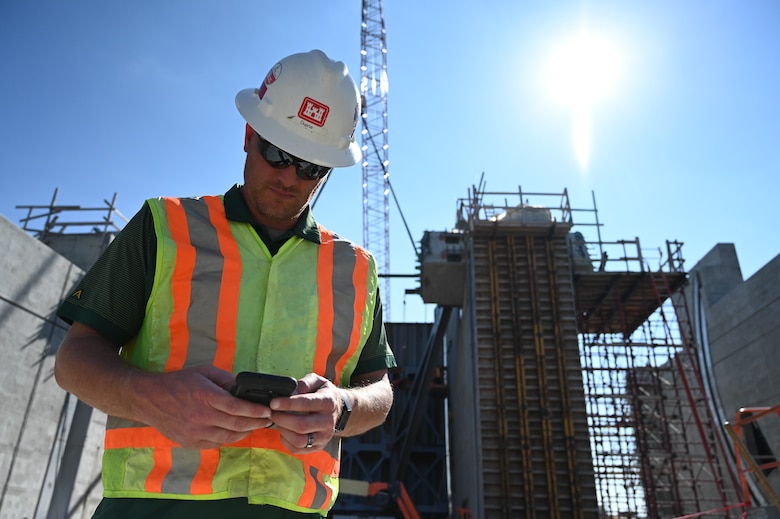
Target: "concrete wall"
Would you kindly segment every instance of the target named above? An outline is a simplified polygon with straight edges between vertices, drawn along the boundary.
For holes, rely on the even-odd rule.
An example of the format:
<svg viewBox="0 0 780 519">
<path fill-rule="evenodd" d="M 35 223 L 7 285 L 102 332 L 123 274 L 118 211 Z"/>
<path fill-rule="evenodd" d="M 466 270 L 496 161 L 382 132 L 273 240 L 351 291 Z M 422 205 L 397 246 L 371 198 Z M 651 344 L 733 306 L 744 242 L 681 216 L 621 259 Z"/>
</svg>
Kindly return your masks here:
<svg viewBox="0 0 780 519">
<path fill-rule="evenodd" d="M 50 234 L 42 241 L 44 243 L 86 272 L 93 265 L 103 250 L 108 246 L 115 236 L 114 233 L 89 233 L 87 234 Z"/>
<path fill-rule="evenodd" d="M 747 280 L 743 282 L 734 244 L 718 244 L 691 269 L 692 288 L 697 290 L 701 308 L 693 313 L 706 330 L 703 347 L 707 349 L 714 388 L 725 419 L 733 422 L 738 410 L 743 407 L 773 406 L 780 404 L 780 386 L 777 382 L 780 365 L 780 254 Z M 780 419 L 775 415 L 757 422 L 776 458 L 780 460 Z M 774 491 L 780 494 L 780 470 L 776 469 L 768 476 Z"/>
<path fill-rule="evenodd" d="M 0 345 L 3 361 L 0 365 L 0 466 L 0 519 L 13 519 L 46 517 L 54 488 L 55 476 L 60 468 L 75 398 L 66 399 L 66 394 L 56 383 L 53 377 L 54 354 L 68 327 L 54 316 L 56 308 L 80 278 L 83 271 L 0 215 L 0 239 L 3 245 L 0 255 Z M 99 432 L 101 417 L 96 415 L 92 433 L 87 438 L 91 445 L 82 463 L 70 508 L 76 508 L 70 517 L 82 517 L 92 513 L 101 488 L 95 486 L 91 499 L 86 499 L 77 507 L 76 500 L 86 492 L 87 487 L 99 473 L 100 437 Z"/>
<path fill-rule="evenodd" d="M 474 274 L 473 263 L 469 263 L 467 272 L 468 280 L 466 290 L 472 291 L 466 295 L 463 309 L 457 321 L 460 327 L 457 346 L 447 350 L 450 395 L 449 428 L 460 433 L 450 435 L 449 443 L 451 472 L 452 506 L 470 509 L 478 518 L 483 506 L 483 502 L 479 489 L 483 487 L 482 472 L 473 468 L 482 467 L 481 448 L 481 441 L 478 430 L 480 420 L 478 400 L 478 393 L 474 387 L 476 378 L 477 354 L 475 323 L 473 306 L 476 299 L 472 289 Z"/>
</svg>

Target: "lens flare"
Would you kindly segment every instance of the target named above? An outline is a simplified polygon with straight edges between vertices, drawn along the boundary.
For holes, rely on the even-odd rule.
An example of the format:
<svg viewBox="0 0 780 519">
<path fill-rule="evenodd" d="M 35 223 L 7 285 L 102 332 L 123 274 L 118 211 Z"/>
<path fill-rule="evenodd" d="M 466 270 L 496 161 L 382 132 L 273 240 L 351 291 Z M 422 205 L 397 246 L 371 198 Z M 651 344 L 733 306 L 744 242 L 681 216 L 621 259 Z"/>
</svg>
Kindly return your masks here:
<svg viewBox="0 0 780 519">
<path fill-rule="evenodd" d="M 600 39 L 583 30 L 576 36 L 558 48 L 553 54 L 546 72 L 546 81 L 548 89 L 553 97 L 571 109 L 574 150 L 579 164 L 584 171 L 589 164 L 592 136 L 592 108 L 595 103 L 612 92 L 617 82 L 620 58 L 617 50 L 605 40 Z"/>
</svg>

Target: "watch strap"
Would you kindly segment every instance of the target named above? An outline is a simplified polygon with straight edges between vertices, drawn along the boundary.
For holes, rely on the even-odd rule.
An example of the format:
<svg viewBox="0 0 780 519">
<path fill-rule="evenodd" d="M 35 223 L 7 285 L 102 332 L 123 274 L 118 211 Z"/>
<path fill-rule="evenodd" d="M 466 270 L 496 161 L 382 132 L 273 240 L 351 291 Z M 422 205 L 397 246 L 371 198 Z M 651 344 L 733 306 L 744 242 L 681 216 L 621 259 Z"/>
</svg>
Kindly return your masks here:
<svg viewBox="0 0 780 519">
<path fill-rule="evenodd" d="M 342 402 L 341 412 L 334 429 L 334 432 L 339 433 L 343 432 L 346 427 L 352 412 L 352 407 L 350 399 L 345 390 L 340 390 Z"/>
</svg>

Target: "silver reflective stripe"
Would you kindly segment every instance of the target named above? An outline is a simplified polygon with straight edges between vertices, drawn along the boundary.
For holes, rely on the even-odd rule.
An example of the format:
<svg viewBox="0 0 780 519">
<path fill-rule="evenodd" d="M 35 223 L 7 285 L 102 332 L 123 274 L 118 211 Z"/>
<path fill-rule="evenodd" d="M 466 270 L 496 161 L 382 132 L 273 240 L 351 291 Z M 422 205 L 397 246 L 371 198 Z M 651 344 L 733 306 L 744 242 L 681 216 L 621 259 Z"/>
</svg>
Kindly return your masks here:
<svg viewBox="0 0 780 519">
<path fill-rule="evenodd" d="M 331 455 L 332 459 L 340 460 L 341 448 L 341 439 L 337 436 L 333 436 L 331 440 L 326 444 L 322 451 L 324 451 Z"/>
<path fill-rule="evenodd" d="M 318 476 L 319 471 L 313 466 L 309 466 L 309 477 L 314 481 L 316 486 L 315 495 L 312 501 L 310 508 L 317 509 L 324 509 L 328 495 L 328 490 L 320 480 Z"/>
<path fill-rule="evenodd" d="M 324 377 L 330 380 L 337 380 L 336 365 L 348 350 L 355 321 L 354 309 L 356 295 L 353 276 L 357 260 L 357 253 L 352 244 L 346 241 L 334 238 L 332 287 L 333 293 L 333 307 L 334 317 L 332 331 L 332 347 L 328 359 Z"/>
<path fill-rule="evenodd" d="M 207 204 L 201 199 L 181 199 L 187 218 L 189 238 L 197 253 L 192 276 L 192 288 L 190 304 L 187 314 L 187 324 L 190 331 L 185 366 L 191 366 L 213 363 L 217 348 L 216 327 L 219 299 L 219 294 L 214 287 L 220 287 L 224 265 L 224 258 L 220 250 L 217 231 L 210 221 Z"/>
<path fill-rule="evenodd" d="M 161 488 L 163 493 L 178 494 L 190 494 L 191 490 L 191 485 L 198 471 L 200 463 L 200 451 L 191 449 L 177 448 L 171 449 L 172 462 L 171 469 L 165 476 Z"/>
</svg>

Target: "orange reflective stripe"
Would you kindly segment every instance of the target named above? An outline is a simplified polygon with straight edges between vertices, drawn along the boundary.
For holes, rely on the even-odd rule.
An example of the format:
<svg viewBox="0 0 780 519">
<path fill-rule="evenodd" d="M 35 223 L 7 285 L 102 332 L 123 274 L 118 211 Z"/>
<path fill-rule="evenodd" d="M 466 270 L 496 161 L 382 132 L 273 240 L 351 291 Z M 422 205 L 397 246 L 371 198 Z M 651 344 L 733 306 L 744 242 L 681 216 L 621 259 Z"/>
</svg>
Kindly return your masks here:
<svg viewBox="0 0 780 519">
<path fill-rule="evenodd" d="M 353 318 L 353 324 L 348 349 L 338 360 L 336 364 L 336 370 L 334 384 L 340 385 L 341 374 L 344 367 L 347 362 L 354 354 L 359 346 L 361 335 L 361 327 L 367 294 L 367 282 L 369 266 L 369 257 L 367 251 L 359 247 L 355 247 L 356 257 L 356 262 L 353 274 L 353 284 L 355 288 L 355 296 Z"/>
<path fill-rule="evenodd" d="M 236 348 L 236 334 L 238 314 L 238 290 L 241 280 L 242 267 L 238 244 L 232 236 L 229 223 L 226 217 L 223 203 L 219 197 L 212 196 L 203 198 L 209 210 L 210 221 L 217 231 L 220 250 L 224 259 L 221 283 L 219 293 L 218 313 L 216 319 L 216 335 L 217 347 L 214 360 L 214 366 L 227 371 L 232 371 Z"/>
<path fill-rule="evenodd" d="M 334 307 L 332 282 L 334 249 L 334 242 L 333 235 L 320 225 L 321 244 L 319 248 L 317 272 L 319 309 L 316 347 L 313 370 L 317 374 L 324 375 L 327 370 L 327 361 L 332 349 L 332 340 L 334 316 Z"/>
<path fill-rule="evenodd" d="M 213 478 L 216 473 L 220 458 L 220 449 L 206 449 L 200 451 L 200 455 L 201 461 L 198 470 L 193 479 L 190 489 L 191 493 L 195 495 L 200 494 L 211 494 L 213 491 Z"/>
<path fill-rule="evenodd" d="M 153 455 L 154 461 L 152 469 L 148 475 L 145 484 L 145 491 L 152 492 L 160 493 L 162 490 L 162 484 L 167 474 L 169 473 L 173 463 L 171 448 L 153 449 Z"/>
<path fill-rule="evenodd" d="M 185 363 L 189 339 L 189 329 L 187 323 L 187 313 L 190 305 L 191 293 L 191 281 L 195 263 L 195 250 L 190 242 L 186 215 L 180 200 L 171 198 L 164 198 L 172 239 L 177 243 L 176 260 L 171 281 L 173 304 L 173 310 L 169 325 L 170 341 L 170 351 L 165 370 L 170 371 L 181 369 Z"/>
<path fill-rule="evenodd" d="M 236 442 L 224 446 L 228 447 L 245 448 L 259 447 L 272 449 L 287 452 L 287 450 L 282 443 L 279 431 L 275 429 L 259 429 L 253 431 L 246 437 Z"/>
<path fill-rule="evenodd" d="M 297 505 L 310 508 L 316 495 L 317 487 L 317 483 L 312 476 L 311 465 L 307 463 L 304 463 L 303 470 L 306 476 L 304 489 L 299 499 Z"/>
<path fill-rule="evenodd" d="M 181 447 L 181 445 L 166 437 L 158 430 L 152 427 L 125 427 L 113 429 L 107 429 L 105 434 L 104 449 L 135 448 L 170 448 Z M 253 431 L 241 440 L 224 446 L 229 447 L 256 447 L 271 448 L 277 450 L 286 450 L 281 441 L 279 431 L 275 429 L 259 429 Z"/>
<path fill-rule="evenodd" d="M 322 481 L 322 471 L 312 464 L 304 462 L 303 470 L 306 475 L 304 489 L 298 501 L 298 505 L 306 508 L 321 509 L 332 499 L 332 489 Z"/>
</svg>

